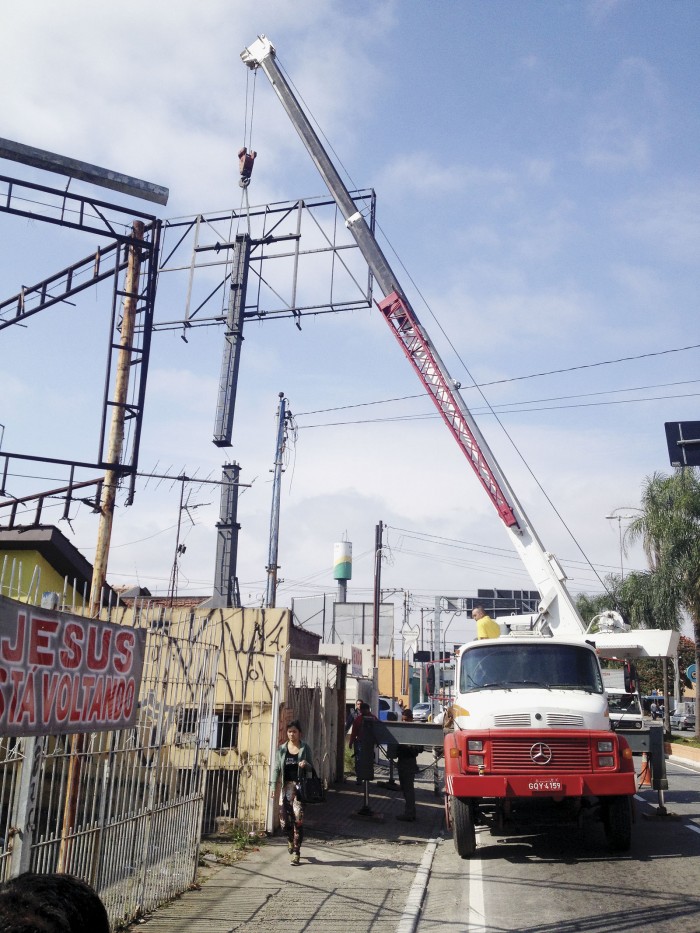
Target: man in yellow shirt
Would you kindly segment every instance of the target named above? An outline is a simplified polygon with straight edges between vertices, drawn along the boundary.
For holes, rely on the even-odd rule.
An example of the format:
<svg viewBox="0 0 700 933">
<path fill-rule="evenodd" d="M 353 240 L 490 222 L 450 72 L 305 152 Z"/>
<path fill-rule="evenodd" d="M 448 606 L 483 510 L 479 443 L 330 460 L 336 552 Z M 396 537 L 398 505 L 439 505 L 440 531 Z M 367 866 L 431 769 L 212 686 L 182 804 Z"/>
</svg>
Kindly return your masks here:
<svg viewBox="0 0 700 933">
<path fill-rule="evenodd" d="M 497 622 L 488 616 L 481 605 L 476 605 L 472 611 L 472 618 L 477 622 L 477 639 L 491 639 L 498 638 L 501 633 L 500 627 Z"/>
</svg>

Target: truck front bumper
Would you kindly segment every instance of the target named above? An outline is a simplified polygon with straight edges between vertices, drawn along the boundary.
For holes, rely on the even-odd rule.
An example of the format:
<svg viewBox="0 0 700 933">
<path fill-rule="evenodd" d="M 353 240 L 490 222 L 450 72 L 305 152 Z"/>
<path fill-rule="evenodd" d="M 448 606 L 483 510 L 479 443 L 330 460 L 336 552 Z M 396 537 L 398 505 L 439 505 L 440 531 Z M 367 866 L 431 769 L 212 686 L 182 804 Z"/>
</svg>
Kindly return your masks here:
<svg viewBox="0 0 700 933">
<path fill-rule="evenodd" d="M 636 791 L 636 780 L 633 772 L 545 775 L 533 772 L 528 774 L 506 775 L 477 775 L 445 774 L 446 792 L 454 797 L 475 798 L 574 797 L 633 795 Z"/>
</svg>

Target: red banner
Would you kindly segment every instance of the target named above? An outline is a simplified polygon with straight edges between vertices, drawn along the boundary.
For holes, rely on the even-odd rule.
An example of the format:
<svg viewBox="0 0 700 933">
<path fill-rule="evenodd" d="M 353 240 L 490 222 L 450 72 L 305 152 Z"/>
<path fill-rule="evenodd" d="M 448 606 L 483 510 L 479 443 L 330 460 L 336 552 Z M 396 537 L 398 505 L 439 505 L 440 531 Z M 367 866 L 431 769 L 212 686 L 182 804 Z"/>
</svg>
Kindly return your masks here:
<svg viewBox="0 0 700 933">
<path fill-rule="evenodd" d="M 138 713 L 138 698 L 143 666 L 146 635 L 145 631 L 24 604 L 0 596 L 0 736 L 21 736 L 100 731 L 134 726 Z"/>
</svg>

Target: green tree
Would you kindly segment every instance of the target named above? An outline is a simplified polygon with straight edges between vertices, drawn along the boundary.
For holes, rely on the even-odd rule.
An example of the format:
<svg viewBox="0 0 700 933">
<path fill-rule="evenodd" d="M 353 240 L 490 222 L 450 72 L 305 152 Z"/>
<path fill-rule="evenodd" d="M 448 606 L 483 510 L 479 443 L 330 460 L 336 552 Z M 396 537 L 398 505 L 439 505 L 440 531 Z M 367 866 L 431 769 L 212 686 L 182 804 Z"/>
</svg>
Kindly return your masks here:
<svg viewBox="0 0 700 933">
<path fill-rule="evenodd" d="M 643 695 L 650 693 L 653 688 L 658 688 L 662 681 L 662 663 L 660 659 L 651 658 L 647 659 L 636 659 L 635 664 L 640 684 L 640 691 Z M 690 638 L 681 637 L 678 650 L 678 663 L 680 679 L 681 696 L 685 689 L 691 685 L 686 673 L 688 666 L 695 661 L 695 644 Z"/>
<path fill-rule="evenodd" d="M 640 515 L 632 521 L 625 533 L 625 548 L 636 542 L 642 543 L 649 565 L 649 572 L 629 574 L 619 585 L 620 603 L 627 606 L 630 624 L 678 629 L 683 611 L 687 613 L 693 625 L 696 665 L 700 660 L 700 480 L 694 468 L 684 468 L 669 476 L 658 472 L 647 479 L 643 488 Z M 700 684 L 696 683 L 696 710 L 700 710 Z M 696 719 L 696 735 L 700 737 L 700 720 Z"/>
</svg>

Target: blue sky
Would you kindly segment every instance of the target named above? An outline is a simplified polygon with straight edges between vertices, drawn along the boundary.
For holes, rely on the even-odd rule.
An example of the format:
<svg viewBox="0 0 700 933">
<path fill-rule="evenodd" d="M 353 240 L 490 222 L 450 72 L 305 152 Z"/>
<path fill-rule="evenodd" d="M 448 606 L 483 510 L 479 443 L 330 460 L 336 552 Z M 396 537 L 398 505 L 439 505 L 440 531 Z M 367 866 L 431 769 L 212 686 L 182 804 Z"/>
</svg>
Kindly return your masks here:
<svg viewBox="0 0 700 933">
<path fill-rule="evenodd" d="M 236 153 L 245 138 L 247 72 L 238 55 L 260 32 L 271 36 L 283 65 L 350 174 L 350 186 L 375 187 L 384 244 L 425 325 L 543 540 L 569 570 L 573 592 L 600 588 L 578 545 L 602 575 L 619 567 L 618 522 L 605 519 L 616 508 L 637 505 L 645 476 L 669 469 L 663 422 L 698 419 L 698 349 L 696 316 L 700 221 L 696 49 L 700 10 L 695 2 L 405 2 L 205 3 L 128 2 L 96 12 L 93 3 L 37 1 L 2 11 L 6 74 L 14 76 L 0 102 L 0 135 L 166 185 L 172 193 L 162 218 L 239 206 Z M 432 606 L 437 594 L 471 595 L 479 587 L 530 587 L 496 516 L 443 424 L 433 417 L 417 381 L 376 311 L 307 319 L 300 333 L 290 321 L 250 325 L 244 347 L 233 451 L 249 487 L 241 498 L 240 581 L 245 604 L 259 604 L 265 581 L 277 393 L 284 390 L 299 426 L 282 490 L 279 603 L 332 588 L 332 544 L 346 535 L 354 544 L 353 598 L 370 598 L 375 523 L 388 524 L 384 585 L 411 593 L 413 607 Z M 94 457 L 108 305 L 100 292 L 71 307 L 46 312 L 2 334 L 0 420 L 5 451 Z M 222 333 L 205 327 L 184 344 L 175 332 L 155 336 L 140 464 L 143 470 L 167 467 L 218 477 L 223 455 L 211 442 L 220 363 Z M 138 581 L 155 591 L 168 589 L 180 489 L 142 482 L 132 507 L 116 513 L 109 578 L 116 584 Z M 256 82 L 252 145 L 259 153 L 249 194 L 253 204 L 324 194 L 323 184 L 262 74 Z M 10 217 L 1 217 L 3 298 L 88 253 L 95 243 Z M 212 584 L 218 497 L 198 489 L 180 568 L 181 592 L 206 593 Z M 82 506 L 64 529 L 89 558 L 94 552 L 96 519 Z M 180 288 L 162 278 L 156 314 L 176 319 L 185 299 Z M 3 162 L 4 174 L 38 178 L 26 168 Z M 484 408 L 477 382 L 509 435 Z M 12 493 L 25 493 L 27 481 L 15 476 Z M 626 566 L 642 566 L 641 554 L 629 554 Z M 537 487 L 539 482 L 572 534 Z"/>
</svg>

